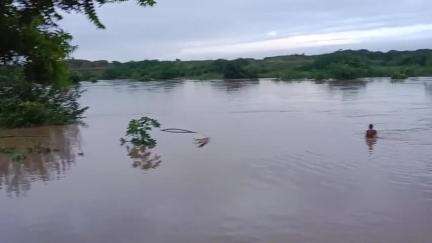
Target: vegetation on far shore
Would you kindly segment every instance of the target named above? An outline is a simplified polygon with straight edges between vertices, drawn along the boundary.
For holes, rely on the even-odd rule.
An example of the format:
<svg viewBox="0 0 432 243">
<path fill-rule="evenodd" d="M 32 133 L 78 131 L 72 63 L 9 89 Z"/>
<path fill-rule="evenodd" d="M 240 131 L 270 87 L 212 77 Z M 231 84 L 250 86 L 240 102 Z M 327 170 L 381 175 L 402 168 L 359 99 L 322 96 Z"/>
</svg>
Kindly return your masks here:
<svg viewBox="0 0 432 243">
<path fill-rule="evenodd" d="M 93 81 L 101 79 L 109 80 L 114 79 L 132 79 L 144 81 L 153 80 L 186 79 L 236 79 L 259 78 L 277 78 L 285 80 L 298 79 L 329 79 L 346 80 L 367 77 L 391 77 L 395 79 L 403 79 L 408 77 L 427 76 L 432 75 L 432 50 L 424 49 L 425 50 L 407 51 L 374 52 L 366 50 L 343 50 L 327 54 L 317 55 L 291 55 L 271 57 L 260 59 L 243 58 L 232 60 L 225 60 L 183 61 L 179 60 L 171 61 L 148 60 L 140 61 L 132 61 L 123 63 L 115 61 L 109 62 L 104 60 L 92 61 L 73 59 L 67 61 L 71 71 L 71 78 L 75 81 Z"/>
</svg>

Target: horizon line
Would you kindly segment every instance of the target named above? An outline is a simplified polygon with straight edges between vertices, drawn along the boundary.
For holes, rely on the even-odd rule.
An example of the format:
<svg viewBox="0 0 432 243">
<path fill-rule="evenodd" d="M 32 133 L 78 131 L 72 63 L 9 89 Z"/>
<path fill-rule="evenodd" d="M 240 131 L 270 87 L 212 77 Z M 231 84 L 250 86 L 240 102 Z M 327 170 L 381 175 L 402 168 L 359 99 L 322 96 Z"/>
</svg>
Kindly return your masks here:
<svg viewBox="0 0 432 243">
<path fill-rule="evenodd" d="M 122 63 L 135 62 L 148 61 L 171 62 L 181 61 L 182 62 L 193 62 L 206 61 L 227 60 L 231 61 L 241 59 L 264 60 L 270 58 L 284 57 L 293 56 L 302 56 L 311 57 L 323 55 L 337 53 L 335 52 L 354 51 L 365 51 L 375 53 L 381 53 L 386 54 L 392 52 L 405 52 L 428 51 L 432 51 L 432 48 L 408 49 L 400 50 L 402 49 L 395 49 L 384 51 L 369 49 L 362 48 L 358 49 L 339 49 L 334 51 L 319 53 L 321 54 L 310 54 L 302 53 L 284 54 L 264 57 L 260 58 L 248 57 L 224 58 L 206 59 L 188 59 L 190 60 L 177 58 L 171 59 L 146 59 L 136 60 L 122 61 L 103 59 L 91 59 L 75 58 L 73 57 L 66 59 L 67 61 L 72 60 L 85 61 L 96 62 L 101 61 L 105 61 L 109 63 L 117 62 Z"/>
</svg>

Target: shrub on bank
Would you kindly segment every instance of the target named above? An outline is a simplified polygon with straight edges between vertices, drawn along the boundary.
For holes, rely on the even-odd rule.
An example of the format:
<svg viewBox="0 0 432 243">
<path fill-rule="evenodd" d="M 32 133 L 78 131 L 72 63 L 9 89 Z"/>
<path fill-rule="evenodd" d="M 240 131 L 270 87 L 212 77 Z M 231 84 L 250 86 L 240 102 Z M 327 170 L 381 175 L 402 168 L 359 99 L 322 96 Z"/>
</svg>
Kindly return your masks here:
<svg viewBox="0 0 432 243">
<path fill-rule="evenodd" d="M 82 93 L 77 86 L 66 88 L 62 88 L 29 83 L 20 81 L 22 82 L 0 82 L 0 127 L 7 128 L 25 127 L 41 125 L 56 125 L 73 123 L 81 119 L 83 114 L 88 107 L 80 107 L 78 100 Z"/>
</svg>

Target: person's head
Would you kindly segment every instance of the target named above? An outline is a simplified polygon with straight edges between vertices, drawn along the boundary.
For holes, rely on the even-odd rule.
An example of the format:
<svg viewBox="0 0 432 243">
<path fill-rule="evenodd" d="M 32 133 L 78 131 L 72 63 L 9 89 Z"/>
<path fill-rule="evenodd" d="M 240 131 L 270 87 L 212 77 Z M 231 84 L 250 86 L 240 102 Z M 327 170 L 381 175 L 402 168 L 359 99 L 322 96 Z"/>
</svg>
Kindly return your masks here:
<svg viewBox="0 0 432 243">
<path fill-rule="evenodd" d="M 373 129 L 374 125 L 373 124 L 369 124 L 369 129 Z"/>
</svg>

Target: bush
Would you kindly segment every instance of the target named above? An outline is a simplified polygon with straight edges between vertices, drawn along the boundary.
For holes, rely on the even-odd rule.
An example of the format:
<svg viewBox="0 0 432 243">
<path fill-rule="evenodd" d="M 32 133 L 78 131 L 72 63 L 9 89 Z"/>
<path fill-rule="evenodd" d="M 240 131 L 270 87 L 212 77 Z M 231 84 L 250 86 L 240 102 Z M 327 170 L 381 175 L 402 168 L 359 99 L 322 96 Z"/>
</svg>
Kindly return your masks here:
<svg viewBox="0 0 432 243">
<path fill-rule="evenodd" d="M 88 107 L 81 108 L 77 100 L 82 94 L 78 86 L 69 88 L 60 88 L 52 86 L 47 86 L 36 84 L 31 84 L 24 82 L 2 82 L 0 85 L 0 127 L 8 128 L 25 127 L 40 125 L 56 125 L 73 123 L 81 119 L 83 114 Z"/>
</svg>

